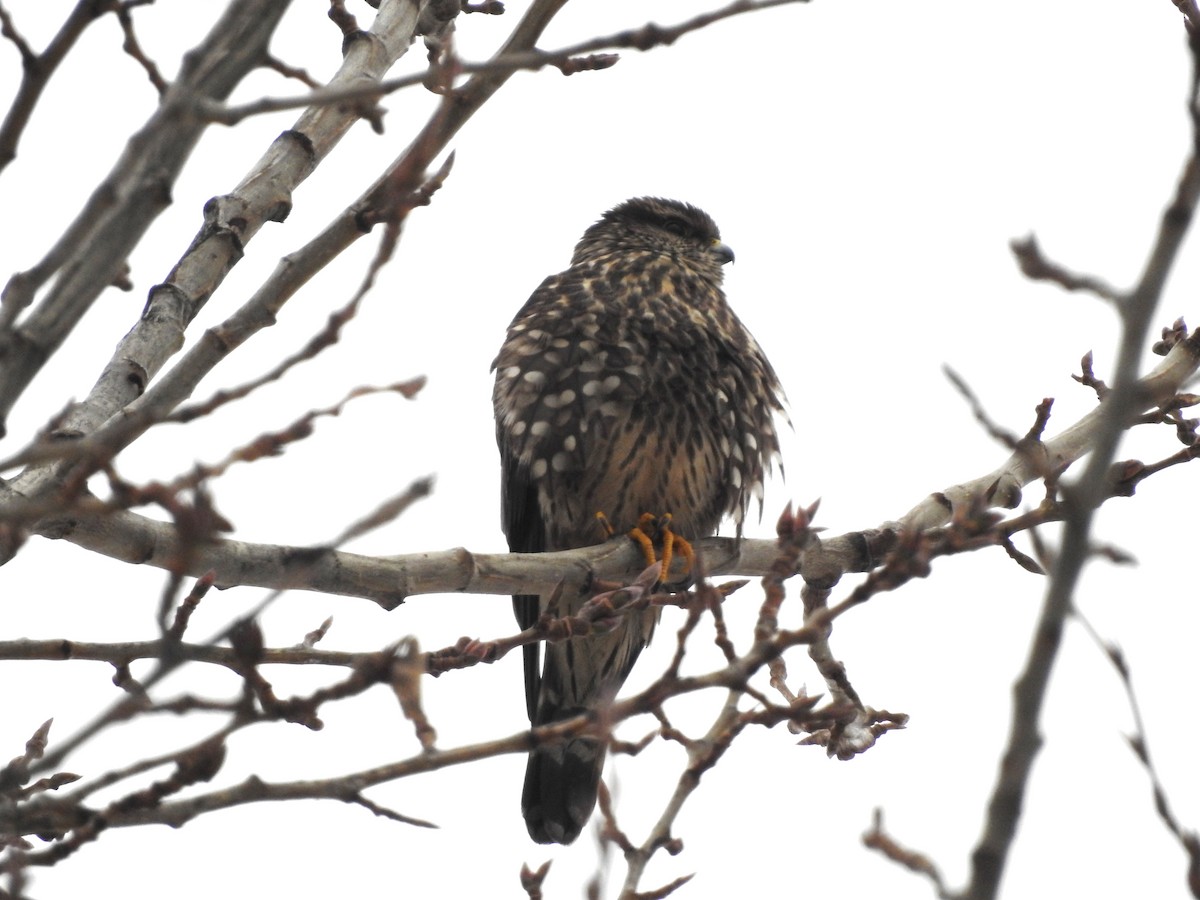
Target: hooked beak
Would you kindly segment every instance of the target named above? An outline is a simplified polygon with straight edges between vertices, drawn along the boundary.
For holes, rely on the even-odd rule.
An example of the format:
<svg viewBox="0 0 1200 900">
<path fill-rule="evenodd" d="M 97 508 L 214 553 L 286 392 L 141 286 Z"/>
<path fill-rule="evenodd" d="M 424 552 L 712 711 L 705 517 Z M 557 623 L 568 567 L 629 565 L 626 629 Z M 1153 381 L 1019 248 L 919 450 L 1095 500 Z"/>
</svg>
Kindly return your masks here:
<svg viewBox="0 0 1200 900">
<path fill-rule="evenodd" d="M 718 240 L 714 240 L 710 249 L 722 265 L 733 262 L 735 259 L 734 251 L 727 245 Z"/>
</svg>

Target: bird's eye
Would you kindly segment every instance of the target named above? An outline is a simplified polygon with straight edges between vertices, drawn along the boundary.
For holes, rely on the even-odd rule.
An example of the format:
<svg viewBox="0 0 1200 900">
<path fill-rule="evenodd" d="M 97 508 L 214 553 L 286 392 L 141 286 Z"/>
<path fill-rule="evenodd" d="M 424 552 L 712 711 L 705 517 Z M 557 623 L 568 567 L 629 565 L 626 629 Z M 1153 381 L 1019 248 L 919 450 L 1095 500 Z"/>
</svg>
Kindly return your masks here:
<svg viewBox="0 0 1200 900">
<path fill-rule="evenodd" d="M 678 236 L 686 236 L 690 230 L 688 224 L 681 219 L 672 217 L 665 220 L 663 227 L 669 232 Z"/>
</svg>

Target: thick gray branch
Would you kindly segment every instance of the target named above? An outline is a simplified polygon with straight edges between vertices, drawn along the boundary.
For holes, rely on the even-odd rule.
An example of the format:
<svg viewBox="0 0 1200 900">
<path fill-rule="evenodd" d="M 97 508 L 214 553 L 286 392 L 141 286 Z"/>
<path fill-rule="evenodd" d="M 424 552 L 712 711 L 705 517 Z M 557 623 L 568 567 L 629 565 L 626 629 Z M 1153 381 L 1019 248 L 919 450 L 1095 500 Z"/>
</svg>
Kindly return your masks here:
<svg viewBox="0 0 1200 900">
<path fill-rule="evenodd" d="M 629 542 L 620 540 L 589 548 L 545 554 L 476 554 L 462 548 L 389 557 L 373 557 L 319 548 L 300 548 L 225 540 L 198 549 L 188 569 L 196 577 L 212 569 L 219 585 L 247 585 L 279 589 L 302 589 L 370 599 L 390 609 L 410 595 L 459 592 L 492 594 L 547 593 L 561 580 L 569 590 L 582 588 L 592 580 L 621 581 L 635 576 L 645 562 Z M 803 555 L 800 572 L 808 581 L 830 583 L 846 572 L 869 571 L 879 563 L 900 528 L 931 528 L 948 521 L 952 505 L 986 494 L 997 481 L 1006 487 L 991 492 L 991 505 L 1013 507 L 1020 501 L 1020 489 L 1054 467 L 1076 460 L 1088 452 L 1107 417 L 1108 400 L 1052 439 L 1021 449 L 990 474 L 931 495 L 898 522 L 826 539 Z M 128 511 L 114 514 L 60 518 L 40 522 L 35 531 L 47 537 L 65 539 L 87 549 L 128 562 L 165 567 L 177 562 L 175 527 Z M 1123 422 L 1171 398 L 1200 366 L 1200 331 L 1177 343 L 1165 359 L 1135 385 L 1136 402 L 1120 415 Z M 713 575 L 734 574 L 762 576 L 779 555 L 773 541 L 709 538 L 696 543 L 706 571 Z"/>
</svg>

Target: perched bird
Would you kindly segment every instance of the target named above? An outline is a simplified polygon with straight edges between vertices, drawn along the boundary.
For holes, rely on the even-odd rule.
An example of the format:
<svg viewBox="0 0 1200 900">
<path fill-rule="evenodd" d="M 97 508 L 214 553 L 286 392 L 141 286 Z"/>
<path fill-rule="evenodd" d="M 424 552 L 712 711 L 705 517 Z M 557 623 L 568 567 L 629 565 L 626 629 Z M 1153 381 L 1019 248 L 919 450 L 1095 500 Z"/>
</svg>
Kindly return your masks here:
<svg viewBox="0 0 1200 900">
<path fill-rule="evenodd" d="M 774 371 L 751 334 L 728 307 L 722 289 L 722 266 L 735 258 L 706 212 L 683 202 L 646 197 L 628 200 L 605 213 L 578 241 L 569 269 L 545 280 L 516 315 L 495 361 L 494 406 L 502 475 L 502 524 L 512 552 L 534 552 L 578 548 L 606 540 L 595 516 L 601 512 L 618 528 L 634 527 L 642 513 L 671 514 L 673 531 L 686 540 L 712 535 L 725 515 L 733 516 L 739 534 L 752 496 L 761 504 L 763 477 L 780 450 L 773 420 L 782 407 L 782 392 Z M 611 702 L 653 633 L 658 614 L 650 610 L 627 615 L 613 631 L 548 643 L 540 672 L 538 644 L 524 647 L 527 711 L 534 726 L 566 719 Z M 594 809 L 606 746 L 592 738 L 576 738 L 530 752 L 521 806 L 531 838 L 541 843 L 570 843 L 578 836 Z M 522 629 L 535 624 L 549 597 L 514 596 L 514 609 Z M 574 615 L 588 598 L 564 598 L 555 615 Z"/>
</svg>

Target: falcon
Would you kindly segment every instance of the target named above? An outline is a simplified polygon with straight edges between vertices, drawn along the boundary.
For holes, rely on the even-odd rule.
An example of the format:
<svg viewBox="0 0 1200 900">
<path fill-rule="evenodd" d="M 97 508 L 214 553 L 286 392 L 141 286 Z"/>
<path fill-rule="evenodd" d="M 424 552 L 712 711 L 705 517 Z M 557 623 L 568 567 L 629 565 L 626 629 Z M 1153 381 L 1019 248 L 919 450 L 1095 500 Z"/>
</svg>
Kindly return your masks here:
<svg viewBox="0 0 1200 900">
<path fill-rule="evenodd" d="M 545 279 L 513 319 L 495 362 L 494 409 L 501 462 L 502 525 L 512 552 L 540 552 L 585 547 L 607 539 L 596 518 L 600 513 L 618 529 L 633 529 L 644 515 L 670 517 L 670 530 L 685 541 L 711 535 L 728 515 L 739 533 L 753 497 L 761 509 L 764 474 L 779 456 L 775 417 L 784 407 L 778 378 L 753 337 L 728 306 L 722 288 L 723 266 L 735 258 L 709 215 L 689 203 L 644 196 L 614 206 L 584 232 L 567 270 Z M 539 644 L 524 647 L 525 686 L 528 717 L 535 727 L 601 709 L 612 700 L 655 630 L 656 609 L 625 614 L 615 629 L 547 643 L 541 664 Z M 607 744 L 593 737 L 577 737 L 533 749 L 529 756 L 521 806 L 530 836 L 537 842 L 569 844 L 577 838 L 594 809 Z M 514 611 L 522 629 L 535 625 L 551 598 L 514 595 Z M 553 615 L 574 615 L 588 597 L 562 598 Z"/>
</svg>

